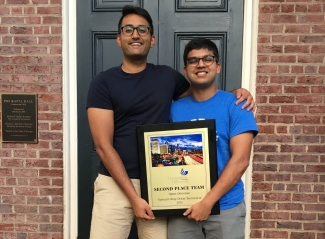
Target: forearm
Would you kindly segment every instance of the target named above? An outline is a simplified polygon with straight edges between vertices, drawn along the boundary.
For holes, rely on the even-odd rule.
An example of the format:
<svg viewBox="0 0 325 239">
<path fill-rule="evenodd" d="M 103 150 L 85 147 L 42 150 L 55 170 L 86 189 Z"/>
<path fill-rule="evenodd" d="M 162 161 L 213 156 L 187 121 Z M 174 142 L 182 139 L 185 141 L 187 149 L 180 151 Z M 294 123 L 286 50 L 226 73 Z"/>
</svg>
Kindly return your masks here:
<svg viewBox="0 0 325 239">
<path fill-rule="evenodd" d="M 249 160 L 245 160 L 235 159 L 231 158 L 224 170 L 221 174 L 217 182 L 214 186 L 204 198 L 203 201 L 208 204 L 212 206 L 225 194 L 233 187 L 235 186 L 242 176 L 247 168 L 249 164 Z"/>
<path fill-rule="evenodd" d="M 129 199 L 132 202 L 135 198 L 139 197 L 135 190 L 131 181 L 126 171 L 123 163 L 120 157 L 116 151 L 112 146 L 108 146 L 104 147 L 96 146 L 99 155 L 110 174 L 115 181 L 123 191 Z"/>
</svg>

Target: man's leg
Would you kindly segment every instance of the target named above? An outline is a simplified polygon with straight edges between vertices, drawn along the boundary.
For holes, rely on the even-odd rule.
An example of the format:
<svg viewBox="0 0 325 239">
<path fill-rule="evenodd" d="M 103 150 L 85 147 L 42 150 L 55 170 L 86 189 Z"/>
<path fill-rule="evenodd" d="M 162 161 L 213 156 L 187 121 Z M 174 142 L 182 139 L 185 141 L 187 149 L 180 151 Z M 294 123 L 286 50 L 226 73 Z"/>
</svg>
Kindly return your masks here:
<svg viewBox="0 0 325 239">
<path fill-rule="evenodd" d="M 194 220 L 189 219 L 185 217 L 169 217 L 168 222 L 168 239 L 204 239 L 204 235 L 202 231 L 202 227 L 201 223 Z"/>
<path fill-rule="evenodd" d="M 223 239 L 245 239 L 245 225 L 246 207 L 244 201 L 235 207 L 227 210 L 221 210 L 219 215 L 211 215 L 206 221 L 202 222 L 206 235 L 206 239 L 216 239 L 214 238 Z"/>
<path fill-rule="evenodd" d="M 94 197 L 94 204 L 93 206 L 92 217 L 90 239 L 107 239 L 111 238 L 118 239 L 126 239 L 129 235 L 132 223 L 134 219 L 134 215 L 133 210 L 129 201 L 125 194 L 115 182 L 112 177 L 107 176 L 99 174 L 94 184 L 95 188 Z"/>
</svg>

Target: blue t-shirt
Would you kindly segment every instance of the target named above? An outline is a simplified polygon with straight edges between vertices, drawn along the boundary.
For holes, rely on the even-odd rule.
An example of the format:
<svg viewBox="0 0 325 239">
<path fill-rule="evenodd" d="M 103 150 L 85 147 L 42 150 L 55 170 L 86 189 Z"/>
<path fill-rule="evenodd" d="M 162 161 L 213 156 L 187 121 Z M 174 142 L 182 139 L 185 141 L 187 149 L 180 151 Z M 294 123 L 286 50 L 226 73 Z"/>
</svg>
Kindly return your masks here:
<svg viewBox="0 0 325 239">
<path fill-rule="evenodd" d="M 130 178 L 140 178 L 140 174 L 137 143 L 136 125 L 140 125 L 160 123 L 168 123 L 169 119 L 171 103 L 186 91 L 189 87 L 189 83 L 182 74 L 168 66 L 148 64 L 145 70 L 134 74 L 130 74 L 123 72 L 120 66 L 111 68 L 105 71 L 100 73 L 91 81 L 88 93 L 87 104 L 87 108 L 97 108 L 110 110 L 114 110 L 114 125 L 113 146 L 119 155 Z M 99 173 L 108 176 L 110 175 L 102 161 L 99 167 Z"/>
<path fill-rule="evenodd" d="M 241 109 L 241 105 L 245 103 L 243 101 L 239 106 L 235 106 L 236 98 L 234 94 L 219 90 L 212 98 L 201 102 L 197 101 L 191 96 L 181 99 L 173 103 L 171 110 L 171 122 L 190 121 L 211 119 L 215 119 L 217 133 L 217 157 L 218 173 L 219 177 L 231 157 L 230 144 L 230 139 L 237 135 L 251 130 L 255 136 L 258 132 L 256 122 L 252 113 Z M 244 186 L 242 180 L 238 180 L 240 181 L 220 199 L 220 209 L 224 210 L 235 207 L 244 200 Z"/>
</svg>

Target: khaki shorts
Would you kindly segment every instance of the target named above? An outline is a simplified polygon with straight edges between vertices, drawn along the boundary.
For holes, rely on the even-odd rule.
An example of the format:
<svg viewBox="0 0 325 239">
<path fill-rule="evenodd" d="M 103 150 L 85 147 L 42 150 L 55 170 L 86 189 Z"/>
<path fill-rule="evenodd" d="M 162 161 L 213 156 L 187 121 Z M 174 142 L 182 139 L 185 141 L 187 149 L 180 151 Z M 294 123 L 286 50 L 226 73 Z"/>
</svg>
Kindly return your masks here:
<svg viewBox="0 0 325 239">
<path fill-rule="evenodd" d="M 139 239 L 167 239 L 167 219 L 164 217 L 157 217 L 154 220 L 143 222 L 135 217 L 130 202 L 124 193 L 111 177 L 99 174 L 94 184 L 94 201 L 92 215 L 90 239 L 124 239 L 128 238 L 133 220 L 135 218 L 137 226 Z M 131 179 L 131 180 L 136 191 L 140 196 L 140 179 Z"/>
</svg>

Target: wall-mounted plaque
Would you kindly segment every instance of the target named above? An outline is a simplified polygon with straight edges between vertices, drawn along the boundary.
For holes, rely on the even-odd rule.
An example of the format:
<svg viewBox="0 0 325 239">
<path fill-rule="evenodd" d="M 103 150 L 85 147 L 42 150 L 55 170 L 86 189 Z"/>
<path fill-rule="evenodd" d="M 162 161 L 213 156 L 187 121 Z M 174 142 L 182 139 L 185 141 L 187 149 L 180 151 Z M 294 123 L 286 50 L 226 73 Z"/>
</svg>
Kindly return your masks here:
<svg viewBox="0 0 325 239">
<path fill-rule="evenodd" d="M 11 142 L 34 143 L 38 143 L 38 131 L 37 102 L 37 94 L 1 94 L 1 102 L 2 110 L 1 108 L 2 120 L 2 142 Z"/>
</svg>

